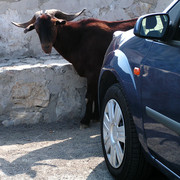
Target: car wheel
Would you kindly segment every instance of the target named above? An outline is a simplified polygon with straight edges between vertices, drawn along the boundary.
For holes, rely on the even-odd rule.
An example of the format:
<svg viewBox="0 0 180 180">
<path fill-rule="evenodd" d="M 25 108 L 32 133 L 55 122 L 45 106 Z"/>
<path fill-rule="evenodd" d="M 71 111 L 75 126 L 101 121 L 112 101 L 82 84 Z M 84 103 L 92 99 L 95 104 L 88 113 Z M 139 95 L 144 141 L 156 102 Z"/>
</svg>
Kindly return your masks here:
<svg viewBox="0 0 180 180">
<path fill-rule="evenodd" d="M 141 179 L 145 178 L 144 176 L 149 174 L 150 166 L 145 160 L 143 156 L 142 151 L 137 135 L 135 127 L 124 95 L 123 94 L 121 88 L 119 84 L 115 84 L 109 88 L 104 98 L 102 109 L 101 118 L 101 138 L 102 146 L 106 164 L 111 174 L 117 178 L 123 179 Z"/>
</svg>

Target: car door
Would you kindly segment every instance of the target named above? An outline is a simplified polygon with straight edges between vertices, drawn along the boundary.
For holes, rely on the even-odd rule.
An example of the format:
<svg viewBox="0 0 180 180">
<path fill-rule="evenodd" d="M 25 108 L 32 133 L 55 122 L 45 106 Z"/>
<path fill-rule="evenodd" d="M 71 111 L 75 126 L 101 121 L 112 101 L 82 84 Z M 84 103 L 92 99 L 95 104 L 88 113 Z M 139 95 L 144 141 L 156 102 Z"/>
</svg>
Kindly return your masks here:
<svg viewBox="0 0 180 180">
<path fill-rule="evenodd" d="M 180 43 L 177 42 L 176 45 L 167 44 L 160 42 L 153 41 L 153 45 L 152 45 L 150 50 L 146 57 L 142 62 L 142 69 L 143 71 L 141 79 L 142 85 L 142 105 L 144 117 L 144 127 L 147 139 L 147 144 L 153 156 L 167 167 L 172 170 L 180 176 Z"/>
</svg>

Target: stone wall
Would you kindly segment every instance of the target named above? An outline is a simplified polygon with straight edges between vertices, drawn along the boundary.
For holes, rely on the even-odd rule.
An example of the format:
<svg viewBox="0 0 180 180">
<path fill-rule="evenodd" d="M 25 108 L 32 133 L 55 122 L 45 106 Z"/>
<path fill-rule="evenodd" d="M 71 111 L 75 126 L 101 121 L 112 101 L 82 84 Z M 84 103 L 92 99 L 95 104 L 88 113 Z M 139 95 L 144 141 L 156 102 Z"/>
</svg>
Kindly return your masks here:
<svg viewBox="0 0 180 180">
<path fill-rule="evenodd" d="M 118 20 L 134 18 L 147 13 L 154 12 L 162 11 L 172 0 L 117 0 L 54 0 L 0 0 L 0 23 L 1 27 L 0 34 L 0 57 L 13 58 L 11 57 L 34 56 L 42 56 L 44 52 L 42 52 L 37 34 L 33 31 L 26 34 L 23 33 L 23 29 L 15 27 L 11 23 L 11 21 L 20 22 L 24 22 L 28 20 L 33 16 L 36 11 L 41 10 L 51 9 L 53 8 L 58 9 L 70 13 L 79 11 L 86 7 L 85 13 L 79 18 L 87 18 L 92 17 L 107 20 Z"/>
<path fill-rule="evenodd" d="M 20 22 L 24 22 L 32 18 L 35 12 L 39 10 L 53 9 L 54 8 L 70 13 L 76 12 L 86 8 L 86 12 L 77 19 L 80 19 L 92 17 L 107 20 L 115 20 L 130 19 L 148 13 L 162 11 L 172 0 L 86 0 L 31 0 L 0 0 L 0 76 L 0 121 L 5 126 L 21 124 L 23 123 L 30 124 L 40 122 L 48 122 L 66 120 L 72 121 L 83 117 L 85 109 L 86 80 L 78 76 L 71 64 L 66 61 L 60 56 L 55 56 L 55 49 L 52 53 L 52 56 L 45 56 L 41 49 L 40 43 L 37 35 L 35 31 L 32 31 L 26 34 L 23 33 L 23 29 L 18 28 L 11 24 L 11 21 Z"/>
<path fill-rule="evenodd" d="M 79 120 L 83 117 L 85 110 L 86 78 L 80 78 L 75 71 L 72 65 L 63 59 L 58 56 L 51 56 L 51 59 L 49 61 L 49 56 L 36 59 L 37 58 L 30 58 L 7 60 L 0 64 L 0 121 L 5 126 L 21 124 L 33 124 L 39 122 L 49 122 L 67 120 L 71 120 L 71 121 L 79 119 Z"/>
</svg>

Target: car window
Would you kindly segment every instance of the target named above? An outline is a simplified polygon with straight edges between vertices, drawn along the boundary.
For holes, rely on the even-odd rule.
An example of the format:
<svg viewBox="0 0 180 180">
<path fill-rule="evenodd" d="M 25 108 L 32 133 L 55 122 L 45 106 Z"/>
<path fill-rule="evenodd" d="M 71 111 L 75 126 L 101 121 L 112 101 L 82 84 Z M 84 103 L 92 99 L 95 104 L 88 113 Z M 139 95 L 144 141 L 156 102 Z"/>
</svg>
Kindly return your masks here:
<svg viewBox="0 0 180 180">
<path fill-rule="evenodd" d="M 180 41 L 180 21 L 179 19 L 178 25 L 176 29 L 175 34 L 173 38 L 173 40 L 175 40 Z"/>
<path fill-rule="evenodd" d="M 180 1 L 179 1 L 175 4 L 176 5 L 172 7 L 168 12 L 170 19 L 172 22 L 173 24 L 175 22 L 176 18 L 176 16 L 177 18 L 180 12 Z"/>
<path fill-rule="evenodd" d="M 172 25 L 176 25 L 174 27 L 175 33 L 173 39 L 174 40 L 180 41 L 180 16 L 179 18 L 180 14 L 179 16 L 180 12 L 180 1 L 178 1 L 174 7 L 173 5 L 173 9 L 172 7 L 168 12 L 170 19 Z"/>
</svg>

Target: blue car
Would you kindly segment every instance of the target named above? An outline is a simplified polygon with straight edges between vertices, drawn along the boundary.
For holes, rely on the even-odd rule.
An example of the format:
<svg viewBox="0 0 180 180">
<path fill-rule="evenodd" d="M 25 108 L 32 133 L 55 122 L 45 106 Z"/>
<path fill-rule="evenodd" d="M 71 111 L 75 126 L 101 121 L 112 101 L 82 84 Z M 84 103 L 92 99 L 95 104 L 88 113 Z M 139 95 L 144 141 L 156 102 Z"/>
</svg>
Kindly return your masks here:
<svg viewBox="0 0 180 180">
<path fill-rule="evenodd" d="M 134 29 L 124 32 L 118 31 L 114 33 L 113 39 L 106 53 L 102 68 L 99 76 L 98 93 L 98 97 L 101 114 L 101 137 L 104 156 L 107 167 L 111 174 L 117 178 L 122 180 L 127 179 L 146 179 L 150 171 L 151 167 L 156 167 L 170 179 L 180 179 L 180 0 L 175 0 L 166 8 L 164 12 L 160 13 L 144 15 L 138 19 Z"/>
</svg>

